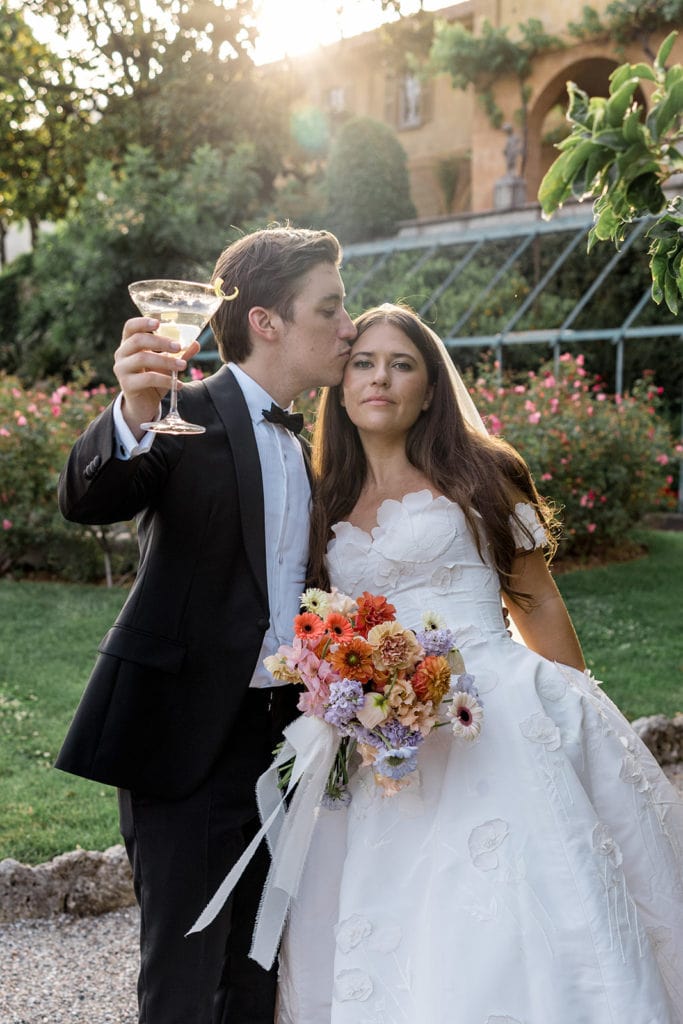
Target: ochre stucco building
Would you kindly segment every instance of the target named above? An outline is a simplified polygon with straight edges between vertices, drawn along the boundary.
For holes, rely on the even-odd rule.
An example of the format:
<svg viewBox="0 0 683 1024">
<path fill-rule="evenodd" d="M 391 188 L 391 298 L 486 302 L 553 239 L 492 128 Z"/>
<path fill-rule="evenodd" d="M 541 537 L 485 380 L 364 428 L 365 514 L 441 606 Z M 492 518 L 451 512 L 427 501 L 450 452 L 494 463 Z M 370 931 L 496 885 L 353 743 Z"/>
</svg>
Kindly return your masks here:
<svg viewBox="0 0 683 1024">
<path fill-rule="evenodd" d="M 346 39 L 293 62 L 271 65 L 269 73 L 296 76 L 294 111 L 321 110 L 332 126 L 350 116 L 367 116 L 392 125 L 407 155 L 413 199 L 420 220 L 489 211 L 501 205 L 498 183 L 510 169 L 504 152 L 508 136 L 499 128 L 494 128 L 471 87 L 466 91 L 455 89 L 447 73 L 424 82 L 392 63 L 382 45 L 381 29 Z M 565 46 L 542 53 L 535 61 L 527 85 L 529 89 L 525 161 L 509 159 L 525 182 L 517 189 L 515 205 L 534 204 L 542 177 L 557 153 L 551 141 L 562 131 L 567 100 L 566 82 L 572 80 L 591 95 L 607 95 L 610 71 L 626 60 L 636 62 L 649 59 L 639 43 L 620 51 L 608 37 L 580 43 L 566 31 L 569 22 L 581 22 L 584 0 L 545 0 L 541 9 L 535 0 L 466 0 L 441 9 L 437 16 L 447 21 L 458 21 L 478 35 L 485 20 L 497 28 L 507 27 L 511 39 L 518 37 L 517 26 L 533 18 L 540 20 L 546 32 L 563 39 Z M 496 81 L 494 98 L 515 135 L 521 138 L 519 114 L 521 103 L 519 84 L 513 77 Z M 672 52 L 671 61 L 683 61 L 683 32 Z M 601 14 L 610 0 L 593 0 L 591 6 Z M 649 40 L 654 50 L 667 33 L 663 31 Z"/>
</svg>

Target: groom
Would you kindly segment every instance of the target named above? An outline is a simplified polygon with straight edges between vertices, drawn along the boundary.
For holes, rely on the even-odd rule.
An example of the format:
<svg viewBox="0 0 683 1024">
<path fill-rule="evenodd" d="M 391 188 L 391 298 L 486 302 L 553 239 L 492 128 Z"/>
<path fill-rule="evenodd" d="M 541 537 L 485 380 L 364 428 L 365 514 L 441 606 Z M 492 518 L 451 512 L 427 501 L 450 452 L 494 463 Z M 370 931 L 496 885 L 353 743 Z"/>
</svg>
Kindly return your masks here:
<svg viewBox="0 0 683 1024">
<path fill-rule="evenodd" d="M 138 519 L 140 570 L 123 609 L 99 646 L 99 656 L 56 763 L 60 769 L 119 788 L 121 829 L 130 858 L 141 915 L 140 1024 L 273 1024 L 276 978 L 247 957 L 267 864 L 265 848 L 244 873 L 229 905 L 204 932 L 183 937 L 256 830 L 255 781 L 270 762 L 279 730 L 294 713 L 261 662 L 289 638 L 305 579 L 310 491 L 305 449 L 285 423 L 271 421 L 271 406 L 287 407 L 302 390 L 340 382 L 356 330 L 345 309 L 339 242 L 329 232 L 275 227 L 245 235 L 220 254 L 214 273 L 237 298 L 223 303 L 212 322 L 224 366 L 208 379 L 182 387 L 181 413 L 206 427 L 206 434 L 188 438 L 146 433 L 140 424 L 160 416 L 159 401 L 169 388 L 171 369 L 184 367 L 176 341 L 154 333 L 159 321 L 138 316 L 126 322 L 113 367 L 122 392 L 76 442 L 60 479 L 58 503 L 67 520 L 92 524 Z"/>
</svg>

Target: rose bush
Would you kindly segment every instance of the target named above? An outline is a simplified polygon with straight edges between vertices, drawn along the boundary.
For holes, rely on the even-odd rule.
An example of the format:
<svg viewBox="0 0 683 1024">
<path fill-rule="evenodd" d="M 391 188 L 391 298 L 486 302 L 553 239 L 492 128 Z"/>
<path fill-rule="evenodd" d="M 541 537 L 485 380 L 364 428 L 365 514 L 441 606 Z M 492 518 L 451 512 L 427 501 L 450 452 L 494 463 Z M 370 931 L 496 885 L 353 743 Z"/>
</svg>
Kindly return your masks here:
<svg viewBox="0 0 683 1024">
<path fill-rule="evenodd" d="M 560 374 L 556 377 L 551 362 L 518 378 L 507 376 L 501 382 L 495 362 L 485 362 L 465 379 L 491 431 L 504 437 L 520 451 L 529 464 L 540 491 L 557 505 L 565 528 L 559 554 L 581 554 L 621 544 L 629 531 L 647 512 L 674 508 L 676 479 L 683 445 L 675 443 L 662 410 L 662 390 L 647 372 L 622 399 L 607 393 L 600 378 L 588 376 L 581 357 L 566 353 L 560 357 Z M 76 436 L 110 402 L 114 389 L 86 387 L 87 369 L 75 383 L 26 388 L 16 377 L 0 375 L 0 573 L 29 571 L 48 572 L 70 580 L 95 580 L 135 569 L 136 553 L 133 524 L 117 527 L 83 527 L 65 522 L 57 509 L 56 490 L 58 476 Z M 311 430 L 317 407 L 316 391 L 300 396 L 296 406 L 305 414 L 307 431 Z M 193 367 L 191 377 L 201 377 L 202 371 Z"/>
<path fill-rule="evenodd" d="M 0 573 L 47 572 L 71 580 L 96 580 L 134 564 L 134 541 L 114 545 L 112 528 L 82 527 L 65 521 L 58 510 L 56 493 L 58 477 L 72 444 L 83 429 L 111 400 L 111 391 L 102 385 L 92 389 L 83 386 L 86 370 L 84 376 L 71 385 L 49 384 L 44 387 L 26 387 L 15 377 L 0 374 Z"/>
<path fill-rule="evenodd" d="M 624 540 L 628 531 L 648 512 L 672 508 L 675 504 L 674 485 L 683 446 L 675 443 L 662 410 L 663 389 L 656 386 L 647 371 L 624 397 L 608 395 L 599 377 L 588 377 L 582 357 L 564 353 L 560 358 L 560 374 L 556 376 L 551 361 L 523 378 L 500 380 L 495 363 L 485 364 L 466 381 L 491 432 L 501 435 L 520 451 L 528 463 L 540 492 L 557 505 L 565 528 L 559 554 L 583 554 L 599 548 L 614 547 Z"/>
</svg>

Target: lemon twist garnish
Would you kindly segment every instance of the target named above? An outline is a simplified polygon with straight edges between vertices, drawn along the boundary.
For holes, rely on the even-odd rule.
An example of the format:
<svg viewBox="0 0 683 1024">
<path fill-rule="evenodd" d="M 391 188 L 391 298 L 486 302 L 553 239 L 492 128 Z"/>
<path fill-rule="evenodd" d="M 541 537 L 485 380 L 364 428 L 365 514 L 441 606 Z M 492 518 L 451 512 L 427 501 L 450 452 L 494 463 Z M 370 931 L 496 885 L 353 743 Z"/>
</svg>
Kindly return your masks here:
<svg viewBox="0 0 683 1024">
<path fill-rule="evenodd" d="M 233 301 L 239 294 L 239 288 L 235 285 L 233 292 L 227 296 L 223 290 L 223 278 L 217 277 L 214 281 L 214 290 L 216 295 L 223 298 L 226 301 Z"/>
</svg>

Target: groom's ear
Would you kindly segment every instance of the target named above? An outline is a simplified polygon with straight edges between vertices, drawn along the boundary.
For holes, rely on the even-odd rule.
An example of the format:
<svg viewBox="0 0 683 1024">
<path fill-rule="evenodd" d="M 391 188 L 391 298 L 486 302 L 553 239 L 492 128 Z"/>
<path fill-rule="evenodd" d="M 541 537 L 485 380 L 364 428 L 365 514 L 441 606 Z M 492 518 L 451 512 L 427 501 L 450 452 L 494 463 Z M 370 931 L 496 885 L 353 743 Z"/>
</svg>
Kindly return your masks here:
<svg viewBox="0 0 683 1024">
<path fill-rule="evenodd" d="M 248 315 L 249 328 L 256 336 L 268 341 L 273 341 L 277 333 L 277 324 L 272 310 L 267 309 L 263 307 L 255 306 L 250 309 Z"/>
</svg>

